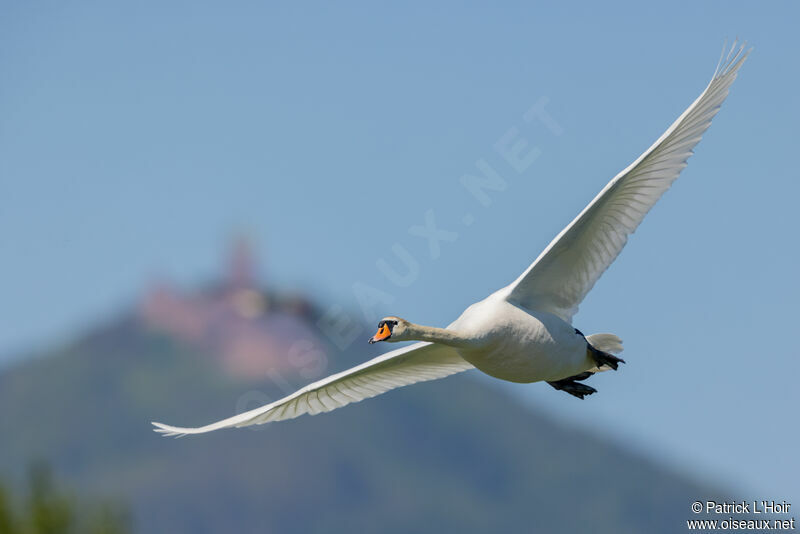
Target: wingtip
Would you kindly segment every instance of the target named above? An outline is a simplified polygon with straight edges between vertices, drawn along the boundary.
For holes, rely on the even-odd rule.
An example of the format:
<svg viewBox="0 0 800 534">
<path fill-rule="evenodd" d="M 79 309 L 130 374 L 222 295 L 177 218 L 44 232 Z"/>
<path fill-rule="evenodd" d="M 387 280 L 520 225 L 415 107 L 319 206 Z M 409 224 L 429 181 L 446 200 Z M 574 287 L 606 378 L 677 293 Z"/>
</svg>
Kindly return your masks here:
<svg viewBox="0 0 800 534">
<path fill-rule="evenodd" d="M 182 437 L 186 435 L 186 433 L 181 431 L 184 429 L 174 427 L 157 422 L 150 422 L 154 427 L 154 432 L 158 433 L 165 437 Z"/>
<path fill-rule="evenodd" d="M 754 47 L 747 48 L 747 40 L 740 41 L 737 37 L 733 42 L 729 50 L 727 46 L 727 40 L 725 41 L 719 61 L 714 73 L 713 80 L 719 79 L 732 73 L 735 73 L 748 56 Z"/>
</svg>

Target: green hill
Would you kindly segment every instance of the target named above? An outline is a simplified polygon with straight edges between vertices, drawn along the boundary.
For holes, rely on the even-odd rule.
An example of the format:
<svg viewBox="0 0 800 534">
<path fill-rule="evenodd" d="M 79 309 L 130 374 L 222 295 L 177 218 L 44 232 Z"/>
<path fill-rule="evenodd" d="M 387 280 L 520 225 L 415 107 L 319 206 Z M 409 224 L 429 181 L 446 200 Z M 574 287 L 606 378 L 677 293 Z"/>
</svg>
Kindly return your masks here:
<svg viewBox="0 0 800 534">
<path fill-rule="evenodd" d="M 150 430 L 151 419 L 194 426 L 233 414 L 242 398 L 277 398 L 282 394 L 271 380 L 247 383 L 223 373 L 216 359 L 141 326 L 136 318 L 126 317 L 96 330 L 69 346 L 26 360 L 0 373 L 0 478 L 18 482 L 30 460 L 47 460 L 59 477 L 84 493 L 125 502 L 130 507 L 136 532 L 240 533 L 423 532 L 675 532 L 683 529 L 690 501 L 710 495 L 712 491 L 594 435 L 560 424 L 522 405 L 501 390 L 467 373 L 436 382 L 411 386 L 328 414 L 249 429 L 226 431 L 176 440 L 162 438 Z M 340 370 L 369 356 L 367 345 L 345 358 L 330 347 L 330 371 Z M 302 385 L 296 376 L 291 386 Z"/>
</svg>

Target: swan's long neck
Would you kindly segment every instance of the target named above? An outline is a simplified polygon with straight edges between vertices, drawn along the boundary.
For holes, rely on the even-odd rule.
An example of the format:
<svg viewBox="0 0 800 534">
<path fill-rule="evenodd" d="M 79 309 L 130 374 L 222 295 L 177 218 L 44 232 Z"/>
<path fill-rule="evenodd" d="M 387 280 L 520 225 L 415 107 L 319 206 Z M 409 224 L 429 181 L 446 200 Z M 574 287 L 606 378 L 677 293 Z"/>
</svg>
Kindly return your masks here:
<svg viewBox="0 0 800 534">
<path fill-rule="evenodd" d="M 412 340 L 432 342 L 457 347 L 466 347 L 474 345 L 474 340 L 458 332 L 440 328 L 414 324 L 410 324 L 408 328 L 408 332 L 407 336 Z"/>
</svg>

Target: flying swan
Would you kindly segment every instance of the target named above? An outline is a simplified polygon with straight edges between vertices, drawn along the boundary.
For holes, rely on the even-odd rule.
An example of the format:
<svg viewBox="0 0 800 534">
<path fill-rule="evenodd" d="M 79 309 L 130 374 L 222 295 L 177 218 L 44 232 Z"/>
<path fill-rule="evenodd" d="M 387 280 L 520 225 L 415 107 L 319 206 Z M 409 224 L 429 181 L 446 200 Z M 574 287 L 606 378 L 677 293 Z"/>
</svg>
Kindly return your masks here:
<svg viewBox="0 0 800 534">
<path fill-rule="evenodd" d="M 369 343 L 419 341 L 311 384 L 278 401 L 202 427 L 185 429 L 154 422 L 155 431 L 170 436 L 203 433 L 229 427 L 242 427 L 326 412 L 414 383 L 436 379 L 474 368 L 499 379 L 521 383 L 547 381 L 551 386 L 581 399 L 597 390 L 581 382 L 595 373 L 616 368 L 625 361 L 613 355 L 622 351 L 621 339 L 611 333 L 585 336 L 570 323 L 582 300 L 617 256 L 650 209 L 676 179 L 720 107 L 749 52 L 734 44 L 703 92 L 648 150 L 609 182 L 588 206 L 553 240 L 526 271 L 508 286 L 469 307 L 447 329 L 419 325 L 395 316 L 383 318 Z"/>
</svg>

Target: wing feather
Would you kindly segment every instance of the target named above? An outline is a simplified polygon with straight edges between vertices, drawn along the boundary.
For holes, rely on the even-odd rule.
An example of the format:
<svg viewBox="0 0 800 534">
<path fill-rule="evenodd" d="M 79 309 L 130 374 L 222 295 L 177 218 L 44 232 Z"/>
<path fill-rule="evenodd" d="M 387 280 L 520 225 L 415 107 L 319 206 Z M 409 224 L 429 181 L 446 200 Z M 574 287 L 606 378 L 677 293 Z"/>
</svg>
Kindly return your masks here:
<svg viewBox="0 0 800 534">
<path fill-rule="evenodd" d="M 634 232 L 648 212 L 678 176 L 726 97 L 740 67 L 749 53 L 744 44 L 738 47 L 734 44 L 727 57 L 721 61 L 711 81 L 703 92 L 654 144 L 628 167 L 611 180 L 593 200 L 548 246 L 526 271 L 514 282 L 504 290 L 507 300 L 528 308 L 549 311 L 568 321 L 577 312 L 579 304 L 624 247 L 630 234 Z"/>
<path fill-rule="evenodd" d="M 205 426 L 194 428 L 176 427 L 154 422 L 155 431 L 170 436 L 203 433 L 224 428 L 246 426 L 295 418 L 306 413 L 312 415 L 330 411 L 361 400 L 379 395 L 389 390 L 419 382 L 433 380 L 473 368 L 471 364 L 462 359 L 454 349 L 444 345 L 428 343 L 417 343 L 385 354 L 363 364 L 313 383 L 282 399 L 266 405 Z"/>
</svg>

